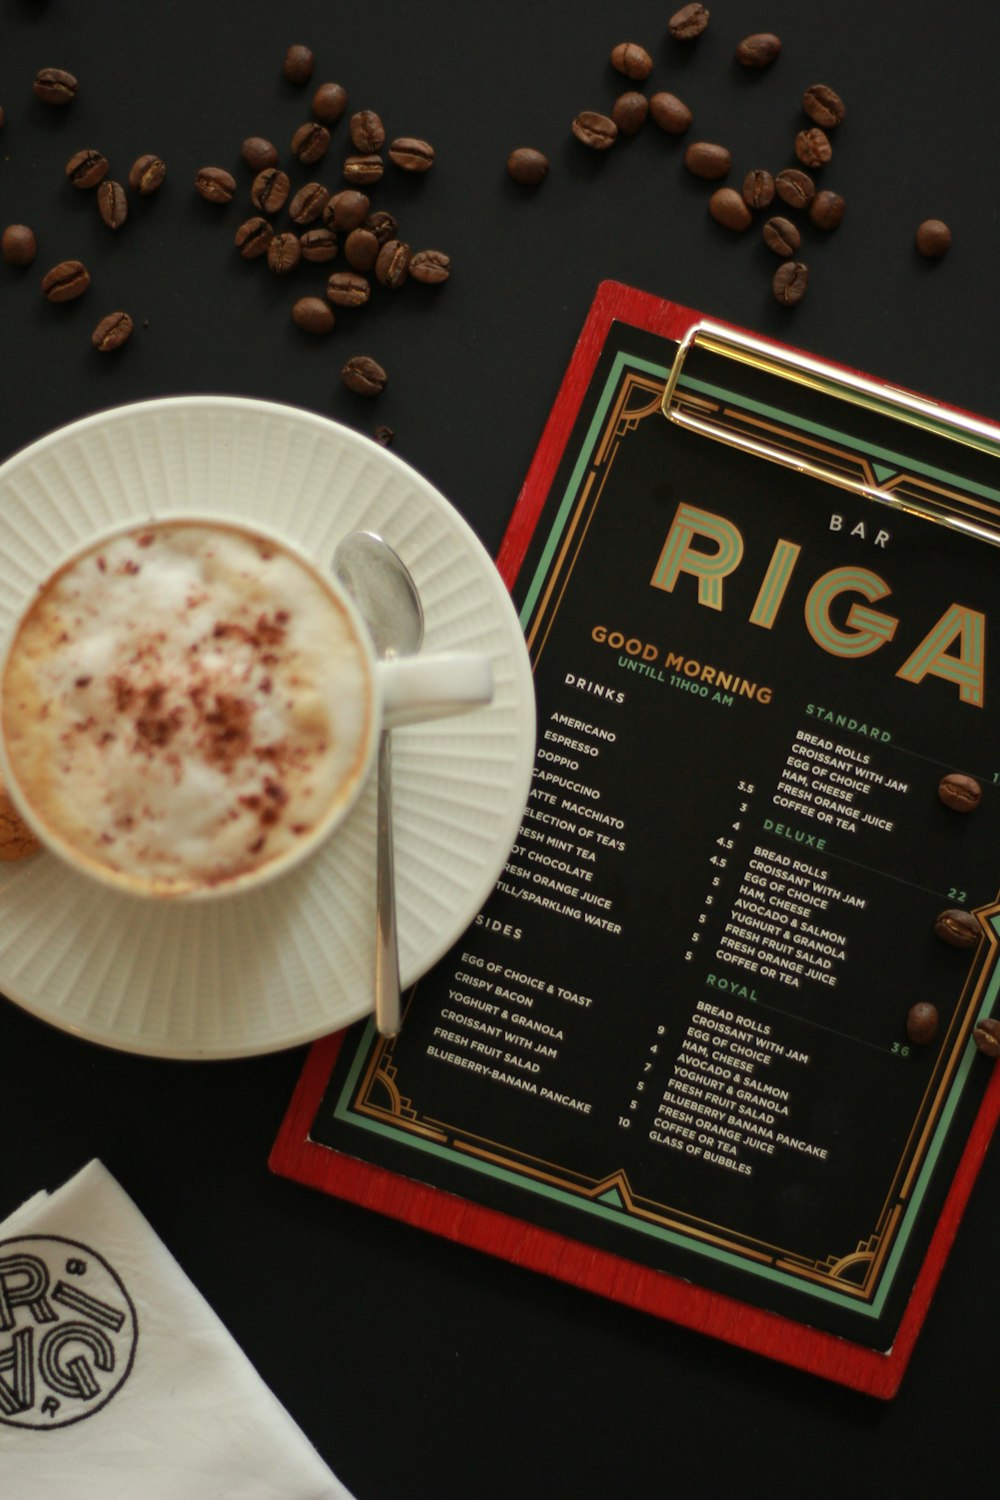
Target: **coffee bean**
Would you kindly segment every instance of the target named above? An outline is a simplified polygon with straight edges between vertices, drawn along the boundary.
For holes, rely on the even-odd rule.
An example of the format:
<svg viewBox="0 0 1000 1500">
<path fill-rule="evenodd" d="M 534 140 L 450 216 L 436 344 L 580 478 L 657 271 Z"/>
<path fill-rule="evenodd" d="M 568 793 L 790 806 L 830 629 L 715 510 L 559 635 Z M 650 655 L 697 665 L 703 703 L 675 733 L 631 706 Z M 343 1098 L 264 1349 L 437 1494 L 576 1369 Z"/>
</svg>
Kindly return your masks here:
<svg viewBox="0 0 1000 1500">
<path fill-rule="evenodd" d="M 409 269 L 412 253 L 409 245 L 399 240 L 391 240 L 384 244 L 379 251 L 375 265 L 375 274 L 379 283 L 391 290 L 399 289 L 409 277 Z"/>
<path fill-rule="evenodd" d="M 610 57 L 612 67 L 628 78 L 635 81 L 643 81 L 648 78 L 653 68 L 653 61 L 647 50 L 636 43 L 624 42 L 613 47 Z"/>
<path fill-rule="evenodd" d="M 409 267 L 410 276 L 416 281 L 427 284 L 439 284 L 449 279 L 451 272 L 451 262 L 448 255 L 438 250 L 421 250 L 412 256 Z"/>
<path fill-rule="evenodd" d="M 2 129 L 6 122 L 5 119 L 5 112 L 2 106 L 0 106 L 0 129 Z"/>
<path fill-rule="evenodd" d="M 802 99 L 803 110 L 816 124 L 827 130 L 835 128 L 842 122 L 845 116 L 845 107 L 841 98 L 833 89 L 823 84 L 815 84 L 806 89 Z"/>
<path fill-rule="evenodd" d="M 300 238 L 302 258 L 308 262 L 324 262 L 334 258 L 338 250 L 338 240 L 334 231 L 325 227 L 307 229 Z"/>
<path fill-rule="evenodd" d="M 794 208 L 806 208 L 816 194 L 814 181 L 803 171 L 788 167 L 776 175 L 775 184 L 777 194 L 785 203 Z"/>
<path fill-rule="evenodd" d="M 333 329 L 335 324 L 335 316 L 329 304 L 321 298 L 311 296 L 298 299 L 292 307 L 292 319 L 297 326 L 307 333 L 328 335 Z"/>
<path fill-rule="evenodd" d="M 315 222 L 321 215 L 330 197 L 329 190 L 318 182 L 309 182 L 299 189 L 293 197 L 289 205 L 289 216 L 295 224 L 305 225 Z"/>
<path fill-rule="evenodd" d="M 351 272 L 336 272 L 331 275 L 327 283 L 326 296 L 335 305 L 346 307 L 360 307 L 369 301 L 371 289 L 369 283 L 364 275 Z"/>
<path fill-rule="evenodd" d="M 0 240 L 0 253 L 7 264 L 18 267 L 26 267 L 34 261 L 37 251 L 36 237 L 29 226 L 18 224 L 13 224 L 6 227 Z"/>
<path fill-rule="evenodd" d="M 803 297 L 807 287 L 809 274 L 807 265 L 801 262 L 786 260 L 778 268 L 772 280 L 772 291 L 776 300 L 783 305 L 790 306 L 797 304 Z"/>
<path fill-rule="evenodd" d="M 773 175 L 765 170 L 759 169 L 748 172 L 743 181 L 742 196 L 748 208 L 759 209 L 769 206 L 775 195 L 775 185 Z"/>
<path fill-rule="evenodd" d="M 275 214 L 285 206 L 290 190 L 290 180 L 286 173 L 276 167 L 263 169 L 255 178 L 251 186 L 251 199 L 255 207 L 267 214 Z"/>
<path fill-rule="evenodd" d="M 90 276 L 84 265 L 79 260 L 67 260 L 57 264 L 46 273 L 41 282 L 42 292 L 50 302 L 59 303 L 75 299 L 86 291 L 90 283 Z"/>
<path fill-rule="evenodd" d="M 349 124 L 349 134 L 356 151 L 363 154 L 379 153 L 386 140 L 386 133 L 382 120 L 376 112 L 371 110 L 361 110 L 352 115 Z"/>
<path fill-rule="evenodd" d="M 128 177 L 128 185 L 141 196 L 148 196 L 160 189 L 166 177 L 166 167 L 162 159 L 155 155 L 146 153 L 135 160 L 131 168 Z"/>
<path fill-rule="evenodd" d="M 820 190 L 809 204 L 809 219 L 818 228 L 829 231 L 837 228 L 842 221 L 845 209 L 845 201 L 842 196 L 830 190 Z"/>
<path fill-rule="evenodd" d="M 610 117 L 595 111 L 584 111 L 577 115 L 572 124 L 572 132 L 580 142 L 591 149 L 601 151 L 609 149 L 614 144 L 618 134 L 618 128 Z"/>
<path fill-rule="evenodd" d="M 294 132 L 291 143 L 292 152 L 302 164 L 311 165 L 322 159 L 330 145 L 330 132 L 324 125 L 311 121 L 303 124 Z"/>
<path fill-rule="evenodd" d="M 394 437 L 394 432 L 390 427 L 383 425 L 379 425 L 374 429 L 373 436 L 374 440 L 382 447 L 387 447 L 391 445 Z"/>
<path fill-rule="evenodd" d="M 78 81 L 73 74 L 58 68 L 46 67 L 37 71 L 33 84 L 33 92 L 44 103 L 55 106 L 63 106 L 69 104 L 76 97 L 78 90 Z"/>
<path fill-rule="evenodd" d="M 370 272 L 375 266 L 381 248 L 376 235 L 364 227 L 351 231 L 344 242 L 344 255 L 349 265 L 354 269 L 361 272 Z"/>
<path fill-rule="evenodd" d="M 951 243 L 951 230 L 942 220 L 930 219 L 920 224 L 916 233 L 916 246 L 920 254 L 927 258 L 942 258 L 947 252 Z"/>
<path fill-rule="evenodd" d="M 977 1023 L 973 1031 L 973 1040 L 978 1050 L 986 1056 L 992 1058 L 1000 1057 L 1000 1021 L 990 1018 L 982 1018 Z"/>
<path fill-rule="evenodd" d="M 207 201 L 214 203 L 227 203 L 233 200 L 236 190 L 235 177 L 223 168 L 209 166 L 200 169 L 196 175 L 195 184 L 197 192 Z"/>
<path fill-rule="evenodd" d="M 689 107 L 675 95 L 666 91 L 661 91 L 652 95 L 649 101 L 649 113 L 655 124 L 669 134 L 678 135 L 684 134 L 689 128 L 692 122 L 692 113 Z"/>
<path fill-rule="evenodd" d="M 751 212 L 742 195 L 733 188 L 721 188 L 713 192 L 709 200 L 709 211 L 715 220 L 730 230 L 742 231 L 749 227 L 752 220 Z"/>
<path fill-rule="evenodd" d="M 816 126 L 810 129 L 798 132 L 795 138 L 794 147 L 797 159 L 807 168 L 817 169 L 828 163 L 832 157 L 832 147 L 826 133 L 820 127 Z"/>
<path fill-rule="evenodd" d="M 279 155 L 277 148 L 269 141 L 259 136 L 255 136 L 244 139 L 241 148 L 241 156 L 244 163 L 256 173 L 278 165 Z"/>
<path fill-rule="evenodd" d="M 701 141 L 697 141 L 687 147 L 684 157 L 684 164 L 694 175 L 707 180 L 717 180 L 727 175 L 731 168 L 732 160 L 730 151 L 722 145 Z"/>
<path fill-rule="evenodd" d="M 941 912 L 937 917 L 934 924 L 934 933 L 943 941 L 949 945 L 962 949 L 970 949 L 977 946 L 981 935 L 980 925 L 974 915 L 962 909 L 948 909 Z"/>
<path fill-rule="evenodd" d="M 918 1002 L 911 1007 L 907 1015 L 906 1034 L 911 1043 L 920 1046 L 925 1046 L 933 1040 L 937 1032 L 939 1018 L 937 1008 L 928 1002 Z"/>
<path fill-rule="evenodd" d="M 411 137 L 398 137 L 392 141 L 388 149 L 389 160 L 396 166 L 406 172 L 421 173 L 430 170 L 434 163 L 435 153 L 433 146 L 425 140 Z"/>
<path fill-rule="evenodd" d="M 636 91 L 630 91 L 618 96 L 610 114 L 620 134 L 631 138 L 640 130 L 646 119 L 649 107 L 647 97 Z"/>
<path fill-rule="evenodd" d="M 115 181 L 105 180 L 99 186 L 97 192 L 97 203 L 100 217 L 108 228 L 116 231 L 128 218 L 128 205 L 125 191 L 121 184 Z"/>
<path fill-rule="evenodd" d="M 368 356 L 355 356 L 348 360 L 341 372 L 343 382 L 351 390 L 358 394 L 369 396 L 376 396 L 384 390 L 388 378 L 384 368 Z"/>
<path fill-rule="evenodd" d="M 314 54 L 310 48 L 302 44 L 293 44 L 286 52 L 282 69 L 284 76 L 289 82 L 300 85 L 308 82 L 312 75 L 315 63 Z"/>
<path fill-rule="evenodd" d="M 541 183 L 547 174 L 549 166 L 548 158 L 541 152 L 533 148 L 521 147 L 512 151 L 507 160 L 506 167 L 509 176 L 515 181 L 523 185 L 535 186 Z"/>
<path fill-rule="evenodd" d="M 324 224 L 337 231 L 348 232 L 363 225 L 370 209 L 370 199 L 364 194 L 352 189 L 345 189 L 331 196 L 322 214 Z"/>
<path fill-rule="evenodd" d="M 772 64 L 780 54 L 782 46 L 780 38 L 770 33 L 760 33 L 748 36 L 739 43 L 736 50 L 736 60 L 744 67 L 761 69 Z"/>
<path fill-rule="evenodd" d="M 113 352 L 122 347 L 132 334 L 134 326 L 133 320 L 127 312 L 120 311 L 109 314 L 99 321 L 91 336 L 91 341 L 95 349 L 102 353 Z"/>
<path fill-rule="evenodd" d="M 800 232 L 795 224 L 783 217 L 777 216 L 768 220 L 763 227 L 763 238 L 768 247 L 777 255 L 787 257 L 793 255 L 800 245 Z"/>
<path fill-rule="evenodd" d="M 274 231 L 270 223 L 262 217 L 252 217 L 239 226 L 234 237 L 236 247 L 245 259 L 256 259 L 266 254 L 269 246 L 274 237 Z"/>
<path fill-rule="evenodd" d="M 327 125 L 336 123 L 344 114 L 347 104 L 347 92 L 339 83 L 328 82 L 319 86 L 313 96 L 311 108 L 313 115 L 319 121 Z"/>
<path fill-rule="evenodd" d="M 380 180 L 384 171 L 383 158 L 377 154 L 360 156 L 352 156 L 345 159 L 342 169 L 343 178 L 349 182 L 364 185 L 370 185 Z"/>
<path fill-rule="evenodd" d="M 286 275 L 297 267 L 301 259 L 301 246 L 297 235 L 289 231 L 285 231 L 274 236 L 267 248 L 267 262 L 269 267 L 275 274 Z"/>
<path fill-rule="evenodd" d="M 966 774 L 953 772 L 941 777 L 938 788 L 938 796 L 945 806 L 954 811 L 964 813 L 972 811 L 979 805 L 982 795 L 982 788 L 978 780 Z"/>
<path fill-rule="evenodd" d="M 708 24 L 710 12 L 703 4 L 692 3 L 685 5 L 670 17 L 668 24 L 669 35 L 676 41 L 686 41 L 695 39 L 703 33 Z"/>
<path fill-rule="evenodd" d="M 79 189 L 88 189 L 94 187 L 103 180 L 109 170 L 109 164 L 106 158 L 96 149 L 85 149 L 75 153 L 66 164 L 65 173 L 71 184 Z"/>
<path fill-rule="evenodd" d="M 377 210 L 368 215 L 364 223 L 364 227 L 371 231 L 376 237 L 380 246 L 384 245 L 390 240 L 398 238 L 398 224 L 393 215 L 383 210 Z"/>
</svg>

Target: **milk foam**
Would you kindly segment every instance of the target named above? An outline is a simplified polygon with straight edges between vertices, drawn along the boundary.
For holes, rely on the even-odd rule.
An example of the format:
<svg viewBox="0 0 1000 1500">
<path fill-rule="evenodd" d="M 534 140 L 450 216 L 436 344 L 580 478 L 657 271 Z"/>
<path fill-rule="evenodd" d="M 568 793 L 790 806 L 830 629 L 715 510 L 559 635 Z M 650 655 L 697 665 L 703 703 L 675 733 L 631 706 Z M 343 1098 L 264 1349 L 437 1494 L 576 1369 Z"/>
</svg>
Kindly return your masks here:
<svg viewBox="0 0 1000 1500">
<path fill-rule="evenodd" d="M 140 886 L 174 892 L 218 885 L 278 857 L 307 838 L 332 807 L 349 797 L 363 766 L 372 712 L 372 691 L 365 655 L 347 612 L 318 579 L 278 545 L 222 525 L 187 522 L 155 524 L 107 541 L 71 563 L 46 584 L 20 627 L 3 676 L 3 729 L 12 770 L 24 796 L 56 837 L 99 866 L 132 877 Z"/>
</svg>

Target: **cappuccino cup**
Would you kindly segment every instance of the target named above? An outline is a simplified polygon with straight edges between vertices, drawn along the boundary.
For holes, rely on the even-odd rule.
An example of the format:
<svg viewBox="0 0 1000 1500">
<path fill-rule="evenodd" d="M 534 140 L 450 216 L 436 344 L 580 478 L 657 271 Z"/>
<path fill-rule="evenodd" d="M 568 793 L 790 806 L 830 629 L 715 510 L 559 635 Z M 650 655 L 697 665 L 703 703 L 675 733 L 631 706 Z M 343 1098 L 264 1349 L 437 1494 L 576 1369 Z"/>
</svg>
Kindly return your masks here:
<svg viewBox="0 0 1000 1500">
<path fill-rule="evenodd" d="M 195 900 L 248 891 L 298 864 L 334 834 L 367 783 L 381 729 L 471 709 L 493 697 L 489 658 L 470 652 L 377 661 L 366 625 L 344 589 L 284 539 L 238 521 L 172 516 L 115 528 L 63 560 L 36 590 L 11 631 L 0 659 L 0 768 L 16 807 L 44 845 L 73 868 L 117 890 L 152 899 Z"/>
</svg>

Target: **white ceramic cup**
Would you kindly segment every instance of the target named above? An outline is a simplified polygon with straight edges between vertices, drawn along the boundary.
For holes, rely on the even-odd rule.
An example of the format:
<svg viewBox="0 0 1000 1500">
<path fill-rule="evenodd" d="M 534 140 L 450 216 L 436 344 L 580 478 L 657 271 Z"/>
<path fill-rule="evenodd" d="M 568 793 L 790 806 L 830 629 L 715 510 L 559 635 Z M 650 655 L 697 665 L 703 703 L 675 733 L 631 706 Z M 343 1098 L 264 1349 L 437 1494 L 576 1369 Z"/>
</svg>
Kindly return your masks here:
<svg viewBox="0 0 1000 1500">
<path fill-rule="evenodd" d="M 229 519 L 173 516 L 115 527 L 62 560 L 32 596 L 10 631 L 0 653 L 0 768 L 16 807 L 46 848 L 83 874 L 132 895 L 175 901 L 215 898 L 252 889 L 297 865 L 334 834 L 368 782 L 381 729 L 462 712 L 490 701 L 493 690 L 491 661 L 479 653 L 424 654 L 387 661 L 376 660 L 368 629 L 342 586 L 279 535 Z"/>
</svg>

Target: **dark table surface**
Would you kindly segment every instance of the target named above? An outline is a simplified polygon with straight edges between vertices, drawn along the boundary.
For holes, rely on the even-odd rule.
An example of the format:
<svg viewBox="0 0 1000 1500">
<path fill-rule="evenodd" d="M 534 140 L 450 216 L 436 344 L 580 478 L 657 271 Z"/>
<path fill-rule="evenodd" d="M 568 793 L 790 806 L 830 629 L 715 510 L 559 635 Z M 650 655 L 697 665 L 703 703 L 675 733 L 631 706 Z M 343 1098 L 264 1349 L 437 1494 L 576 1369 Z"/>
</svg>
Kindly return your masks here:
<svg viewBox="0 0 1000 1500">
<path fill-rule="evenodd" d="M 394 451 L 430 478 L 495 551 L 598 282 L 612 277 L 997 419 L 1000 112 L 992 104 L 1000 9 L 874 6 L 866 0 L 772 0 L 764 7 L 712 0 L 710 31 L 687 50 L 667 39 L 668 3 L 549 0 L 416 0 L 383 6 L 170 0 L 151 5 L 3 0 L 0 4 L 0 221 L 32 224 L 41 250 L 27 272 L 0 265 L 0 458 L 79 416 L 127 401 L 190 392 L 234 393 L 291 402 L 371 434 L 379 422 L 394 429 Z M 53 1189 L 95 1155 L 117 1176 L 324 1457 L 361 1500 L 470 1496 L 799 1495 L 836 1488 L 861 1494 L 928 1495 L 946 1482 L 969 1495 L 996 1494 L 1000 1465 L 994 1441 L 1000 1346 L 995 1334 L 1000 1154 L 988 1154 L 899 1397 L 885 1405 L 477 1254 L 268 1174 L 267 1158 L 306 1052 L 211 1064 L 166 1062 L 107 1051 L 63 1033 L 5 1002 L 0 1005 L 0 1216 L 42 1185 Z M 372 197 L 395 213 L 411 243 L 447 250 L 455 275 L 440 289 L 406 288 L 312 340 L 290 324 L 293 297 L 323 287 L 324 267 L 281 279 L 235 255 L 232 235 L 247 210 L 240 141 L 259 133 L 286 147 L 312 96 L 282 80 L 281 59 L 293 41 L 315 49 L 315 80 L 341 81 L 353 107 L 379 110 L 391 132 L 431 140 L 438 160 L 426 179 L 388 179 Z M 754 231 L 737 238 L 708 217 L 706 185 L 684 172 L 681 144 L 650 126 L 603 156 L 585 151 L 568 130 L 580 109 L 605 109 L 625 86 L 607 63 L 613 44 L 640 41 L 656 61 L 647 89 L 670 88 L 691 103 L 697 135 L 733 146 L 735 169 L 789 163 L 803 87 L 821 80 L 839 89 L 849 110 L 823 178 L 848 200 L 840 230 L 808 241 L 811 287 L 797 309 L 779 308 L 769 293 L 774 261 Z M 102 149 L 120 176 L 146 150 L 168 162 L 167 184 L 113 235 L 62 172 L 75 150 Z M 94 284 L 79 303 L 51 307 L 38 292 L 42 270 L 68 256 L 87 262 Z M 370 403 L 341 387 L 340 364 L 356 352 L 377 357 L 391 374 L 385 394 Z M 733 65 L 735 42 L 758 29 L 780 33 L 785 50 L 770 71 L 750 75 Z M 30 83 L 39 66 L 65 67 L 81 80 L 76 102 L 56 111 L 34 100 Z M 539 191 L 520 189 L 504 175 L 507 152 L 525 143 L 546 151 L 552 168 Z M 124 307 L 137 321 L 132 342 L 114 358 L 93 352 L 89 333 L 100 316 Z M 193 192 L 196 169 L 211 162 L 240 178 L 239 200 L 219 208 Z M 913 251 L 915 225 L 929 216 L 947 220 L 955 239 L 945 261 L 924 262 Z M 52 1493 L 72 1497 L 72 1475 L 58 1475 Z M 342 153 L 343 124 L 323 174 Z"/>
</svg>

